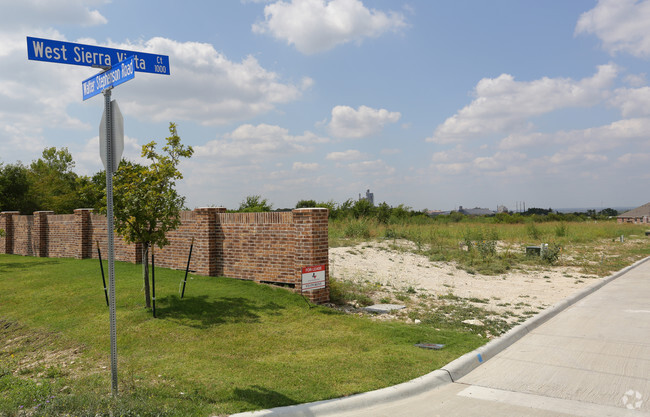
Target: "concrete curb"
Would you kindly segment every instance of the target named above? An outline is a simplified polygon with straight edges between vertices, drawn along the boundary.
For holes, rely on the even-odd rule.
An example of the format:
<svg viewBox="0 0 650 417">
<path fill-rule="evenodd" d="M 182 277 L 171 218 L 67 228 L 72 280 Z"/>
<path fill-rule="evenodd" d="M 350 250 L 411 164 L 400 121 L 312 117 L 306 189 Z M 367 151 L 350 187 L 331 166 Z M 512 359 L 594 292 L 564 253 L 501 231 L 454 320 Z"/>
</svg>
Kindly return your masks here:
<svg viewBox="0 0 650 417">
<path fill-rule="evenodd" d="M 458 380 L 526 335 L 567 308 L 634 268 L 649 260 L 647 257 L 593 284 L 531 318 L 483 346 L 456 359 L 442 368 L 418 378 L 393 386 L 347 397 L 257 411 L 234 414 L 230 417 L 305 417 L 326 416 L 407 398 L 447 384 Z"/>
</svg>

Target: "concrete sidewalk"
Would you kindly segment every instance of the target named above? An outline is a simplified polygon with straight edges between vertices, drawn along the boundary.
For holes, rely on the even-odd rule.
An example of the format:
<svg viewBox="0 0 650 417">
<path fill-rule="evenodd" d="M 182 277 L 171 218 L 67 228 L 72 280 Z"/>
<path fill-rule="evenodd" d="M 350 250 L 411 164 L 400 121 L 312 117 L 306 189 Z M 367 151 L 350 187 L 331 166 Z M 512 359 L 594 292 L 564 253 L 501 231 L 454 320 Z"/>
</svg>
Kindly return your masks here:
<svg viewBox="0 0 650 417">
<path fill-rule="evenodd" d="M 643 261 L 612 276 L 550 309 L 483 347 L 460 358 L 440 370 L 404 384 L 347 398 L 240 414 L 236 416 L 328 416 L 351 417 L 403 416 L 407 417 L 428 416 L 650 416 L 650 262 Z"/>
</svg>

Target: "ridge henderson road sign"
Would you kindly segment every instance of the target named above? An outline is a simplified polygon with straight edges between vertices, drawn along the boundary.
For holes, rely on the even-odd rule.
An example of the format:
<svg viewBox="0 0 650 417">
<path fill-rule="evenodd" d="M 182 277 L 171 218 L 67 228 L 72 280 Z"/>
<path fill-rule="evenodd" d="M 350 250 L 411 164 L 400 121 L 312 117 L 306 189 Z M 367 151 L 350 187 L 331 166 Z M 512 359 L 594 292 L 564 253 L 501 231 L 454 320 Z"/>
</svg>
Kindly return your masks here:
<svg viewBox="0 0 650 417">
<path fill-rule="evenodd" d="M 135 71 L 170 75 L 169 56 L 95 46 L 40 38 L 27 37 L 28 59 L 33 60 L 66 64 L 88 66 L 111 67 L 131 56 L 134 58 Z"/>
</svg>

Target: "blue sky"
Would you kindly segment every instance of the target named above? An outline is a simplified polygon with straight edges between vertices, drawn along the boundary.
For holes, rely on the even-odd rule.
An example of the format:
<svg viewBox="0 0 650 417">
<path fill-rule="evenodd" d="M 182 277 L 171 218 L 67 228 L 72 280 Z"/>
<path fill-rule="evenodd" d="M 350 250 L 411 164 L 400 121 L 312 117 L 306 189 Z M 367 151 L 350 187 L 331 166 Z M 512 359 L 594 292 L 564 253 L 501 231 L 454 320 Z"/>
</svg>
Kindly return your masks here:
<svg viewBox="0 0 650 417">
<path fill-rule="evenodd" d="M 219 204 L 234 209 L 248 195 L 261 194 L 277 208 L 292 207 L 301 199 L 344 201 L 370 189 L 378 202 L 444 210 L 464 207 L 515 208 L 520 201 L 528 207 L 598 207 L 637 206 L 647 202 L 650 189 L 650 91 L 647 68 L 650 60 L 650 1 L 619 0 L 479 1 L 378 0 L 192 1 L 61 0 L 56 2 L 0 0 L 0 162 L 28 164 L 39 157 L 46 146 L 67 147 L 74 157 L 78 174 L 90 175 L 102 169 L 98 146 L 98 128 L 103 106 L 101 95 L 82 102 L 81 82 L 98 71 L 90 68 L 27 60 L 26 36 L 169 55 L 171 76 L 141 73 L 112 92 L 125 117 L 125 158 L 138 161 L 140 147 L 153 139 L 162 144 L 170 121 L 176 122 L 183 142 L 194 147 L 195 155 L 180 166 L 186 178 L 178 185 L 190 208 Z"/>
</svg>

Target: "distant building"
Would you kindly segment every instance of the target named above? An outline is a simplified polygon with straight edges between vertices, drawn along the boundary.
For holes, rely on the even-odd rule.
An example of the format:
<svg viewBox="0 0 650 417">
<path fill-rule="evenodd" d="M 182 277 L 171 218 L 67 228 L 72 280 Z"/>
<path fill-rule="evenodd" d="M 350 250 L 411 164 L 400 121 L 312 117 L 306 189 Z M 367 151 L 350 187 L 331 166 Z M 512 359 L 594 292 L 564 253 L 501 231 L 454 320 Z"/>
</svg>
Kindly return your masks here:
<svg viewBox="0 0 650 417">
<path fill-rule="evenodd" d="M 646 204 L 617 216 L 617 222 L 620 223 L 649 224 L 650 224 L 650 203 Z"/>
<path fill-rule="evenodd" d="M 499 205 L 497 208 L 497 213 L 508 213 L 508 209 L 507 207 L 503 205 Z"/>
<path fill-rule="evenodd" d="M 495 214 L 495 212 L 489 209 L 483 208 L 479 208 L 477 207 L 469 209 L 463 208 L 463 206 L 459 206 L 458 212 L 465 215 L 472 216 L 490 216 Z"/>
<path fill-rule="evenodd" d="M 359 194 L 359 199 L 360 201 L 364 199 L 368 201 L 370 204 L 374 206 L 374 193 L 371 193 L 369 189 L 366 192 L 365 198 L 364 196 L 363 198 L 361 194 Z"/>
<path fill-rule="evenodd" d="M 450 214 L 450 211 L 434 210 L 428 210 L 426 212 L 428 216 L 433 217 L 440 215 L 446 215 Z"/>
</svg>

